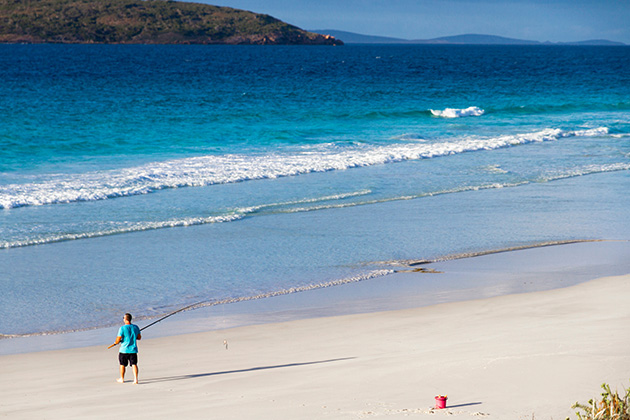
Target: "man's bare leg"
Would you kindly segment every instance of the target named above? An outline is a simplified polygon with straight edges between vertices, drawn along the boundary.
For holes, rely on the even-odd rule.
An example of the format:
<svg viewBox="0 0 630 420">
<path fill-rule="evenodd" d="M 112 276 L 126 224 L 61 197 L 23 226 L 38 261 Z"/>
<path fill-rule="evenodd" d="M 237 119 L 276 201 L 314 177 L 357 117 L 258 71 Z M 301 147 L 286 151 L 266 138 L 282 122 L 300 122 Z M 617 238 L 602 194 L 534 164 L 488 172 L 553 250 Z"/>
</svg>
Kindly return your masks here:
<svg viewBox="0 0 630 420">
<path fill-rule="evenodd" d="M 124 379 L 126 368 L 124 365 L 120 365 L 120 377 L 117 381 L 117 382 L 122 383 L 124 383 Z"/>
<path fill-rule="evenodd" d="M 138 371 L 139 373 L 138 366 L 136 365 L 132 365 L 132 368 L 134 376 L 134 384 L 138 384 Z"/>
</svg>

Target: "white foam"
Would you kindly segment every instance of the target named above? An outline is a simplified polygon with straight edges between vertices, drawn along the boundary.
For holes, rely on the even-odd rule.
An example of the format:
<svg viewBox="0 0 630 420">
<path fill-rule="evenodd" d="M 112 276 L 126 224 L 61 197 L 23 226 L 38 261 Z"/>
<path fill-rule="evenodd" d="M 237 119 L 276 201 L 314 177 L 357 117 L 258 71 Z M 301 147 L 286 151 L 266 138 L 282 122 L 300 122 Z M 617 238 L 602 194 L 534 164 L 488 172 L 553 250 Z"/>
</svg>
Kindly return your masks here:
<svg viewBox="0 0 630 420">
<path fill-rule="evenodd" d="M 285 295 L 307 291 L 325 288 L 364 281 L 389 275 L 395 273 L 395 270 L 387 269 L 382 269 L 380 270 L 375 270 L 354 276 L 331 281 L 327 282 L 312 284 L 273 291 L 257 295 L 223 299 L 219 301 L 213 301 L 199 304 L 194 307 L 195 308 L 241 302 L 262 299 L 272 297 Z"/>
<path fill-rule="evenodd" d="M 54 234 L 39 238 L 25 240 L 11 241 L 0 241 L 0 249 L 5 249 L 52 243 L 114 235 L 119 234 L 137 232 L 174 227 L 182 227 L 214 223 L 219 223 L 235 221 L 246 217 L 247 211 L 240 212 L 236 211 L 230 214 L 208 217 L 188 218 L 173 220 L 150 222 L 141 222 L 126 226 L 121 226 L 105 230 L 86 232 L 75 234 Z"/>
<path fill-rule="evenodd" d="M 149 222 L 140 222 L 127 225 L 120 225 L 109 229 L 75 234 L 54 234 L 26 240 L 10 241 L 0 241 L 0 249 L 4 249 L 83 239 L 159 229 L 177 227 L 182 227 L 216 223 L 222 223 L 240 220 L 252 214 L 265 210 L 287 207 L 298 205 L 340 200 L 371 194 L 371 190 L 365 189 L 358 191 L 311 198 L 307 198 L 283 202 L 263 204 L 256 206 L 243 207 L 227 210 L 224 214 L 206 217 L 195 217 Z"/>
<path fill-rule="evenodd" d="M 306 204 L 330 201 L 343 200 L 349 198 L 357 197 L 367 195 L 369 195 L 372 191 L 368 189 L 364 189 L 356 192 L 337 194 L 327 196 L 312 198 L 308 198 L 283 202 L 267 204 L 263 204 L 256 206 L 252 206 L 245 208 L 238 209 L 237 211 L 243 213 L 254 213 L 262 210 L 281 207 L 292 206 L 300 204 Z"/>
<path fill-rule="evenodd" d="M 89 238 L 166 228 L 238 221 L 255 213 L 266 210 L 271 210 L 277 213 L 296 213 L 345 208 L 397 201 L 410 200 L 428 197 L 474 191 L 517 187 L 535 182 L 547 182 L 594 174 L 630 170 L 630 162 L 619 162 L 601 165 L 589 165 L 548 172 L 535 179 L 525 180 L 518 182 L 497 182 L 478 185 L 467 185 L 449 189 L 432 191 L 419 194 L 364 200 L 359 200 L 343 202 L 335 202 L 348 198 L 359 197 L 371 194 L 371 190 L 363 190 L 349 193 L 313 198 L 231 209 L 222 215 L 151 222 L 142 222 L 127 226 L 120 226 L 106 230 L 73 234 L 48 235 L 40 238 L 12 241 L 0 241 L 0 249 L 4 249 Z M 301 204 L 312 204 L 305 206 Z"/>
<path fill-rule="evenodd" d="M 488 165 L 481 168 L 483 170 L 490 173 L 503 174 L 505 174 L 509 172 L 501 168 L 499 164 L 495 164 L 493 165 Z"/>
<path fill-rule="evenodd" d="M 474 106 L 472 106 L 464 109 L 448 108 L 441 110 L 437 110 L 429 109 L 433 116 L 444 118 L 454 118 L 476 116 L 481 116 L 486 112 L 481 108 Z"/>
<path fill-rule="evenodd" d="M 410 160 L 424 159 L 476 151 L 497 149 L 538 142 L 553 141 L 568 137 L 581 136 L 601 136 L 609 133 L 606 127 L 574 131 L 557 129 L 546 129 L 535 132 L 485 138 L 471 137 L 437 143 L 415 142 L 404 142 L 384 146 L 363 144 L 339 145 L 334 143 L 314 146 L 294 152 L 247 155 L 234 154 L 205 156 L 151 163 L 141 166 L 116 170 L 64 175 L 50 175 L 45 181 L 0 186 L 0 209 L 84 201 L 91 201 L 144 194 L 170 188 L 194 187 L 282 177 L 392 163 Z"/>
<path fill-rule="evenodd" d="M 390 269 L 381 269 L 379 270 L 374 270 L 353 276 L 325 282 L 310 284 L 283 289 L 266 292 L 255 295 L 236 297 L 230 297 L 219 300 L 204 301 L 192 304 L 182 308 L 178 312 L 189 311 L 205 307 L 210 307 L 220 305 L 257 300 L 273 297 L 332 287 L 352 283 L 356 283 L 393 274 L 397 271 Z M 85 331 L 108 327 L 112 327 L 112 325 L 105 324 L 83 328 L 78 328 L 67 330 L 59 330 L 19 334 L 4 334 L 0 333 L 0 340 L 7 339 L 60 334 Z M 158 315 L 133 317 L 137 320 L 147 320 L 161 318 L 169 313 L 162 313 Z"/>
<path fill-rule="evenodd" d="M 594 137 L 608 135 L 610 130 L 606 127 L 598 127 L 596 128 L 581 130 L 576 130 L 572 132 L 568 132 L 573 136 L 584 137 Z"/>
<path fill-rule="evenodd" d="M 556 171 L 542 176 L 538 181 L 546 182 L 582 176 L 601 173 L 624 171 L 630 170 L 630 163 L 622 162 L 614 163 L 600 165 L 596 164 L 577 167 L 560 171 Z"/>
</svg>

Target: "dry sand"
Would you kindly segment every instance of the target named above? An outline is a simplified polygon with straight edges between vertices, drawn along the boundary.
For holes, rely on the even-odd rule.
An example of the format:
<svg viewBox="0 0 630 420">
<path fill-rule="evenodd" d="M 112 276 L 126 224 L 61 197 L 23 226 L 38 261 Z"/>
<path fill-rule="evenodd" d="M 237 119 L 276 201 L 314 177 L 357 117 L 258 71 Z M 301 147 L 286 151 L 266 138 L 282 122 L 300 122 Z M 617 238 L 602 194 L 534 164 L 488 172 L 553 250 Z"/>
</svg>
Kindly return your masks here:
<svg viewBox="0 0 630 420">
<path fill-rule="evenodd" d="M 0 417 L 15 419 L 90 419 L 124 417 L 139 419 L 301 419 L 440 418 L 444 416 L 497 419 L 556 419 L 575 418 L 571 405 L 599 395 L 602 381 L 622 391 L 630 378 L 630 304 L 630 275 L 604 278 L 562 289 L 396 311 L 303 320 L 140 341 L 140 385 L 132 385 L 129 371 L 127 384 L 118 384 L 116 350 L 104 346 L 0 356 Z M 437 394 L 448 394 L 448 408 L 440 411 L 431 409 Z"/>
</svg>

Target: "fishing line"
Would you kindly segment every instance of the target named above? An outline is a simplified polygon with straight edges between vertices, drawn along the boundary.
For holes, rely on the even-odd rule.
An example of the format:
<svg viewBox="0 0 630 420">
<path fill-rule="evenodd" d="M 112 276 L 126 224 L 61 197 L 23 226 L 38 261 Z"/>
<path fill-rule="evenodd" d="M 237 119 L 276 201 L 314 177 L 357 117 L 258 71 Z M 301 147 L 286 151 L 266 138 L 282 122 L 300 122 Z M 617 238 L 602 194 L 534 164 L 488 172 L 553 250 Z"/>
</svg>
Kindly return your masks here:
<svg viewBox="0 0 630 420">
<path fill-rule="evenodd" d="M 201 301 L 196 303 L 195 303 L 179 309 L 166 315 L 159 319 L 147 325 L 140 329 L 140 331 L 142 331 L 150 327 L 175 314 L 204 303 L 206 301 Z"/>
</svg>

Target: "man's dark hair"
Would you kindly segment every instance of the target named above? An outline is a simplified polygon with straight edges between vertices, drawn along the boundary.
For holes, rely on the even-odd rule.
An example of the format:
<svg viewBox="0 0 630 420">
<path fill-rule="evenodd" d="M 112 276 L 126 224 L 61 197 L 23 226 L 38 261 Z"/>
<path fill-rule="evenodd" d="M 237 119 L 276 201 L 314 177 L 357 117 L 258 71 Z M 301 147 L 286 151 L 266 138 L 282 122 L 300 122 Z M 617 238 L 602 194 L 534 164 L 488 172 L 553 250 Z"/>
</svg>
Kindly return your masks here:
<svg viewBox="0 0 630 420">
<path fill-rule="evenodd" d="M 130 313 L 126 313 L 124 316 L 125 320 L 129 321 L 130 323 L 132 319 L 132 315 Z"/>
</svg>

